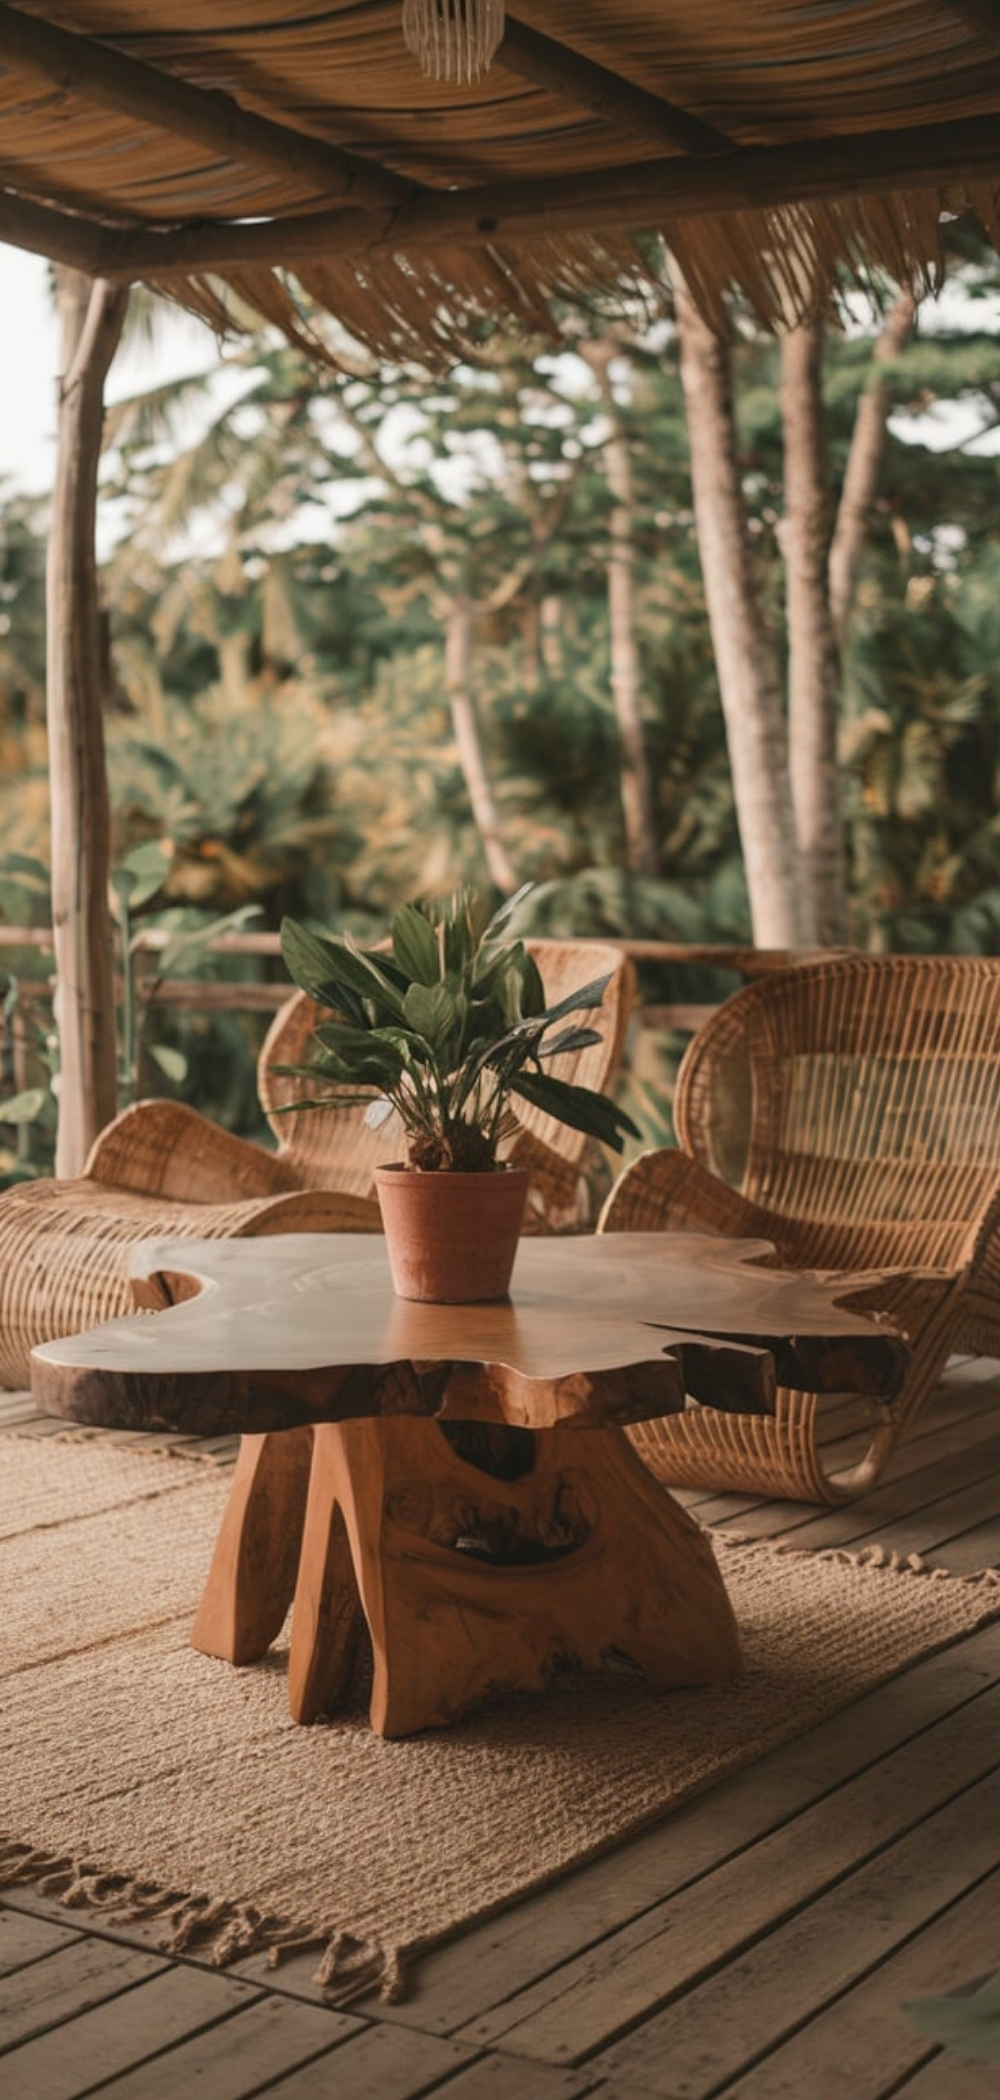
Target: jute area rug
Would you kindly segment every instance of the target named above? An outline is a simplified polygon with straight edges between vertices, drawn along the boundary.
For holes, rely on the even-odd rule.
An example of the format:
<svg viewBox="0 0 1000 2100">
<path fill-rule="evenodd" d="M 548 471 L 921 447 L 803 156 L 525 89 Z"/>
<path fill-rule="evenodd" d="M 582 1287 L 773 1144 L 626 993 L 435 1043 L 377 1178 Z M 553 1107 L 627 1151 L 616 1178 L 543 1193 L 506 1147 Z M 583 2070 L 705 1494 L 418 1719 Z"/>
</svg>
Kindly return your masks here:
<svg viewBox="0 0 1000 2100">
<path fill-rule="evenodd" d="M 389 1743 L 369 1733 L 362 1704 L 346 1718 L 304 1730 L 288 1720 L 282 1647 L 243 1671 L 195 1654 L 186 1641 L 229 1483 L 227 1474 L 184 1460 L 92 1443 L 0 1438 L 0 1582 L 5 1630 L 0 1727 L 0 1885 L 37 1878 L 72 1903 L 104 1905 L 117 1922 L 155 1916 L 172 1951 L 200 1949 L 221 1963 L 260 1946 L 317 1945 L 321 1980 L 341 1997 L 376 1983 L 394 1995 L 405 1958 L 605 1850 L 906 1666 L 1000 1612 L 1000 1587 L 896 1567 L 721 1542 L 719 1555 L 741 1627 L 748 1671 L 738 1685 L 662 1695 L 635 1681 L 564 1679 L 549 1695 L 500 1698 L 450 1731 Z"/>
</svg>

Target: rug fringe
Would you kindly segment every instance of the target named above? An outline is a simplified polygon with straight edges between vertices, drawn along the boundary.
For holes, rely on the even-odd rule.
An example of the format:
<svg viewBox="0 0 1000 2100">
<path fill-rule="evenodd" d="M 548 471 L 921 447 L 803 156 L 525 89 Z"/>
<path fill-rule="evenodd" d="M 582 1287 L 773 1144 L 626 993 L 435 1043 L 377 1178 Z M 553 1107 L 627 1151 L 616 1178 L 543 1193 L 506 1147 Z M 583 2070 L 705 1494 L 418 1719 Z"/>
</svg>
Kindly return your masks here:
<svg viewBox="0 0 1000 2100">
<path fill-rule="evenodd" d="M 918 1553 L 903 1555 L 894 1549 L 875 1543 L 852 1551 L 844 1546 L 819 1549 L 797 1546 L 792 1539 L 773 1540 L 725 1530 L 715 1530 L 707 1535 L 730 1547 L 761 1547 L 777 1556 L 790 1556 L 852 1566 L 880 1568 L 892 1573 L 915 1575 L 957 1584 L 967 1588 L 1000 1588 L 1000 1568 L 989 1566 L 969 1574 L 960 1574 L 930 1562 Z"/>
<path fill-rule="evenodd" d="M 359 1940 L 349 1933 L 336 1932 L 329 1938 L 313 1980 L 342 2004 L 377 1991 L 383 2002 L 396 2002 L 403 1995 L 402 1959 L 399 1950 L 389 1949 L 377 1942 Z"/>
<path fill-rule="evenodd" d="M 170 1441 L 170 1432 L 119 1431 L 98 1425 L 67 1421 L 63 1427 L 45 1432 L 44 1440 L 57 1446 L 74 1445 L 101 1445 L 110 1449 L 143 1451 L 144 1455 L 158 1458 L 183 1461 L 213 1468 L 230 1465 L 234 1461 L 238 1444 L 238 1435 L 197 1438 L 187 1432 L 178 1432 L 175 1439 Z M 0 1436 L 22 1441 L 40 1441 L 37 1419 L 0 1425 Z"/>
<path fill-rule="evenodd" d="M 395 2002 L 402 1996 L 405 1982 L 401 1949 L 358 1938 L 342 1928 L 327 1925 L 312 1932 L 295 1927 L 248 1904 L 171 1891 L 64 1856 L 56 1856 L 19 1841 L 0 1837 L 0 1889 L 31 1885 L 68 1909 L 89 1909 L 122 1926 L 150 1921 L 165 1928 L 161 1949 L 170 1956 L 194 1955 L 219 1969 L 257 1952 L 266 1952 L 271 1968 L 293 1955 L 320 1948 L 321 1956 L 313 1979 L 335 2003 L 345 2003 L 376 1992 L 384 2002 Z"/>
<path fill-rule="evenodd" d="M 42 1876 L 63 1871 L 68 1875 L 73 1874 L 72 1862 L 68 1859 L 60 1858 L 12 1840 L 0 1840 L 0 1889 L 38 1881 Z"/>
</svg>

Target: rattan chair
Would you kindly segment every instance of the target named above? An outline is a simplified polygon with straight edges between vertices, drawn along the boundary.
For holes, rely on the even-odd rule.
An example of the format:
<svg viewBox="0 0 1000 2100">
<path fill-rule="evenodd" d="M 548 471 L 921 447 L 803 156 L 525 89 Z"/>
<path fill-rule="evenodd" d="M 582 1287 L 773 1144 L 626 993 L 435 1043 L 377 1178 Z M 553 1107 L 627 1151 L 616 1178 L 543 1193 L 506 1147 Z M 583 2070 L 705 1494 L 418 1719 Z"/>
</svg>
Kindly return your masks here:
<svg viewBox="0 0 1000 2100">
<path fill-rule="evenodd" d="M 831 1478 L 818 1443 L 819 1395 L 781 1390 L 775 1416 L 743 1417 L 701 1406 L 634 1432 L 643 1456 L 667 1482 L 827 1502 L 843 1501 L 869 1487 L 930 1394 L 950 1353 L 963 1346 L 1000 1354 L 1000 960 L 973 958 L 849 958 L 791 968 L 745 987 L 720 1008 L 688 1048 L 679 1075 L 674 1111 L 680 1149 L 645 1154 L 622 1174 L 602 1212 L 601 1230 L 694 1230 L 772 1240 L 777 1265 L 833 1271 L 889 1271 L 854 1301 L 887 1317 L 908 1337 L 914 1355 L 899 1399 L 873 1416 L 871 1443 L 860 1463 Z"/>
<path fill-rule="evenodd" d="M 17 1387 L 29 1383 L 31 1347 L 119 1315 L 133 1307 L 127 1261 L 132 1245 L 153 1236 L 226 1237 L 293 1231 L 380 1230 L 373 1178 L 375 1165 L 398 1153 L 399 1135 L 367 1129 L 362 1110 L 277 1113 L 309 1091 L 306 1082 L 277 1073 L 275 1066 L 300 1061 L 322 1009 L 297 992 L 277 1014 L 262 1048 L 258 1068 L 259 1095 L 278 1141 L 276 1152 L 235 1137 L 186 1105 L 146 1100 L 124 1111 L 99 1135 L 80 1178 L 19 1184 L 0 1196 L 0 1384 Z M 553 1060 L 552 1071 L 601 1091 L 608 1087 L 620 1061 L 634 986 L 632 968 L 619 949 L 599 943 L 530 941 L 552 1003 L 594 978 L 611 973 L 604 1000 L 593 1016 L 601 1040 L 579 1052 Z M 582 1230 L 588 1226 L 588 1138 L 526 1106 L 507 1154 L 531 1172 L 527 1230 L 539 1232 Z"/>
</svg>

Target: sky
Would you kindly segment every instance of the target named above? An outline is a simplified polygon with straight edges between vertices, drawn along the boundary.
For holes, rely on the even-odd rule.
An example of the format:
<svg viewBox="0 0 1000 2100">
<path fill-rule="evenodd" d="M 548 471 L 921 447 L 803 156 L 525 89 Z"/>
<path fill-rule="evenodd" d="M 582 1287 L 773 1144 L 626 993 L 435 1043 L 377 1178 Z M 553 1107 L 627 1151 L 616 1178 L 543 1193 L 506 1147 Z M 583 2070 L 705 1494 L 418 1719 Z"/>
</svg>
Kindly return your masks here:
<svg viewBox="0 0 1000 2100">
<path fill-rule="evenodd" d="M 47 289 L 46 264 L 38 258 L 4 246 L 0 250 L 0 308 L 6 319 L 0 338 L 0 476 L 13 479 L 19 488 L 33 494 L 51 487 L 53 454 L 56 330 Z"/>
<path fill-rule="evenodd" d="M 0 243 L 0 311 L 5 319 L 0 334 L 0 481 L 8 478 L 20 492 L 45 494 L 51 489 L 54 472 L 58 338 L 47 263 L 43 259 Z M 213 338 L 207 329 L 182 314 L 167 318 L 155 351 L 141 343 L 117 356 L 106 389 L 111 401 L 154 381 L 207 367 L 215 354 Z"/>
</svg>

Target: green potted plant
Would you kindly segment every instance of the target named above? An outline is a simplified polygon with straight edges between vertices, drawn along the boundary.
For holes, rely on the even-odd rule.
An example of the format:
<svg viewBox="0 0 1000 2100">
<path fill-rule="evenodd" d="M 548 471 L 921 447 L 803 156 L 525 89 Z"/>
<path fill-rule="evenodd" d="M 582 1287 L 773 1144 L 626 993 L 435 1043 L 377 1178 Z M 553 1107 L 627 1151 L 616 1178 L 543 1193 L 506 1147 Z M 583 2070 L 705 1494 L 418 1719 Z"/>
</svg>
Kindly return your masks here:
<svg viewBox="0 0 1000 2100">
<path fill-rule="evenodd" d="M 443 1302 L 502 1297 L 507 1291 L 527 1196 L 528 1174 L 503 1162 L 502 1145 L 517 1129 L 511 1101 L 522 1100 L 619 1151 L 633 1123 L 615 1103 L 595 1090 L 563 1081 L 545 1067 L 552 1058 L 599 1040 L 598 1031 L 571 1018 L 600 1004 L 609 978 L 599 977 L 549 1007 L 538 968 L 522 942 L 504 935 L 518 893 L 479 931 L 475 893 L 464 889 L 442 904 L 404 906 L 394 915 L 387 947 L 364 951 L 347 936 L 321 937 L 291 918 L 282 925 L 282 953 L 294 982 L 332 1015 L 313 1030 L 314 1055 L 288 1070 L 317 1084 L 296 1108 L 367 1106 L 366 1121 L 376 1128 L 395 1113 L 402 1131 L 406 1158 L 375 1171 L 395 1289 L 400 1296 Z"/>
</svg>

